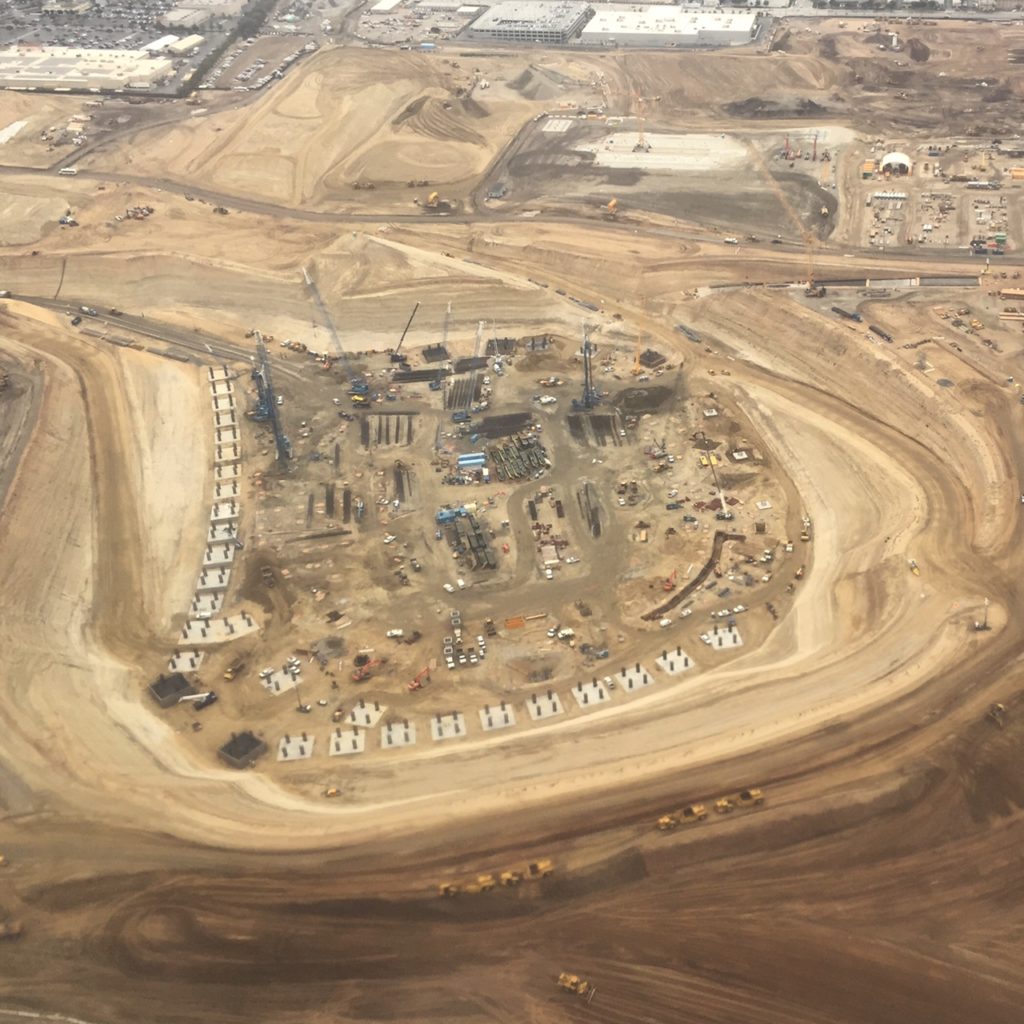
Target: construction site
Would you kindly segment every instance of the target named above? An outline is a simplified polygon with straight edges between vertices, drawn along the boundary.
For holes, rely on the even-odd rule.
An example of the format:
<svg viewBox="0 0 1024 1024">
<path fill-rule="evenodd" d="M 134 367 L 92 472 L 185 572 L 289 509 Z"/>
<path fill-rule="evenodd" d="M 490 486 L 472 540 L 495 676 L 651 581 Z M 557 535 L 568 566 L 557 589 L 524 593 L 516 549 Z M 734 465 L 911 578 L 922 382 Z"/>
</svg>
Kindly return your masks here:
<svg viewBox="0 0 1024 1024">
<path fill-rule="evenodd" d="M 786 17 L 748 46 L 713 52 L 550 50 L 446 41 L 435 53 L 367 48 L 358 34 L 381 10 L 332 14 L 337 35 L 251 95 L 225 86 L 158 104 L 0 91 L 0 564 L 6 583 L 0 769 L 0 1014 L 119 1024 L 145 1019 L 220 1022 L 670 1021 L 697 1024 L 1010 1024 L 1019 1018 L 1023 810 L 1019 556 L 1024 500 L 1021 83 L 1009 74 L 1024 28 L 1009 24 Z"/>
</svg>

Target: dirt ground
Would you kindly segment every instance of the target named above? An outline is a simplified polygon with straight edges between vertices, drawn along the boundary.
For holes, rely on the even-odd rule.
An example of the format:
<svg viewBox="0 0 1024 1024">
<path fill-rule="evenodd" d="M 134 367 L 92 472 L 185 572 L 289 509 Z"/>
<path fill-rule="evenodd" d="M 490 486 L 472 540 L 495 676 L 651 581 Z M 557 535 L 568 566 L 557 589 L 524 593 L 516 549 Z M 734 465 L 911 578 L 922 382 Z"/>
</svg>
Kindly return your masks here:
<svg viewBox="0 0 1024 1024">
<path fill-rule="evenodd" d="M 1019 83 L 1005 72 L 1018 29 L 920 25 L 896 52 L 833 20 L 791 25 L 770 54 L 409 54 L 338 48 L 321 52 L 260 95 L 215 114 L 168 103 L 168 126 L 111 136 L 62 179 L 24 152 L 1 172 L 0 303 L 0 570 L 6 583 L 0 662 L 0 920 L 22 922 L 24 937 L 3 945 L 0 1014 L 47 1012 L 88 1021 L 553 1021 L 879 1024 L 1016 1023 L 1022 998 L 1021 701 L 1022 327 L 1007 314 L 1018 256 L 988 268 L 954 245 L 867 245 L 856 169 L 877 142 L 927 147 L 945 112 L 950 143 L 975 123 L 946 79 L 982 74 L 1008 91 L 986 105 L 986 127 L 1007 124 Z M 222 697 L 214 707 L 157 710 L 144 688 L 168 663 L 191 600 L 214 494 L 209 367 L 229 364 L 242 437 L 240 538 L 229 603 L 255 611 L 259 631 L 214 650 L 200 674 Z M 235 731 L 327 733 L 333 707 L 374 698 L 423 730 L 414 748 L 383 751 L 373 729 L 364 755 L 226 769 L 214 751 Z M 485 734 L 475 719 L 483 702 L 525 696 L 659 655 L 668 638 L 686 648 L 700 669 L 598 709 Z M 637 127 L 634 95 L 651 96 L 646 131 L 740 144 L 751 160 L 687 183 L 687 169 L 611 168 L 620 180 L 580 180 L 568 154 Z M 418 301 L 405 346 L 413 369 L 428 369 L 425 347 L 444 340 L 454 360 L 473 355 L 487 337 L 550 340 L 486 374 L 489 405 L 462 434 L 429 382 L 391 384 L 389 355 Z M 535 479 L 458 485 L 445 481 L 483 415 L 529 412 L 552 463 Z M 434 532 L 438 506 L 476 501 L 498 568 L 468 574 Z M 278 467 L 267 426 L 253 421 L 252 328 L 265 333 L 294 460 Z M 306 717 L 260 688 L 257 671 L 318 644 L 330 653 L 323 674 L 304 660 Z M 496 619 L 485 662 L 449 673 L 441 651 L 454 606 L 471 636 Z M 588 426 L 571 420 L 584 327 L 596 345 L 595 383 L 603 398 Z M 721 527 L 741 531 L 665 628 L 641 617 L 695 580 Z M 806 145 L 816 126 L 844 133 L 833 160 L 783 166 L 779 145 Z M 545 579 L 530 520 L 529 501 L 567 544 L 554 580 Z M 515 870 L 549 856 L 550 877 L 472 893 L 477 875 Z M 712 653 L 699 636 L 739 604 L 743 647 Z M 454 202 L 447 218 L 416 208 L 406 178 L 435 181 Z M 437 744 L 426 733 L 431 715 L 464 710 L 469 735 Z M 697 506 L 719 489 L 700 457 L 713 451 L 734 521 Z M 660 833 L 657 818 L 697 800 L 709 819 Z M 391 411 L 416 424 L 412 441 L 377 440 L 377 423 Z M 556 988 L 561 969 L 589 978 L 598 991 L 589 1004 Z M 352 683 L 355 653 L 370 648 L 389 657 L 366 684 Z M 765 805 L 716 814 L 714 801 L 763 786 Z M 366 502 L 362 521 L 327 509 L 329 487 Z M 356 371 L 373 375 L 366 409 L 345 394 Z M 20 98 L 12 117 L 45 116 L 47 99 Z M 337 356 L 333 333 L 348 354 L 327 366 L 281 340 Z M 803 291 L 808 274 L 842 283 L 815 299 Z M 566 132 L 543 133 L 542 112 L 573 120 Z M 393 626 L 424 634 L 409 646 L 383 636 Z M 576 648 L 546 634 L 554 624 L 575 629 Z M 513 186 L 505 200 L 483 199 L 496 178 Z M 648 347 L 666 358 L 656 369 L 634 363 Z M 406 685 L 427 664 L 432 676 L 421 692 Z M 595 537 L 581 494 L 598 506 Z M 623 188 L 621 213 L 600 208 Z M 467 890 L 441 900 L 439 882 Z"/>
</svg>

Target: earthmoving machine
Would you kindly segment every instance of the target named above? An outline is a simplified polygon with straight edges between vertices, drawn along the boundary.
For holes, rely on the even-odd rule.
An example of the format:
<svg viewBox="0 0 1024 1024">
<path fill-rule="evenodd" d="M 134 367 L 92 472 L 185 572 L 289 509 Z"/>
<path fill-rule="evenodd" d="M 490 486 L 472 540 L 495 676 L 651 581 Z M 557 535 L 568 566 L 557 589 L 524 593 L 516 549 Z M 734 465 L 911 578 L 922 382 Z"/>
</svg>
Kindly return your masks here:
<svg viewBox="0 0 1024 1024">
<path fill-rule="evenodd" d="M 735 809 L 735 804 L 730 798 L 720 798 L 715 801 L 714 810 L 715 808 L 716 813 L 723 814 L 729 813 Z"/>
<path fill-rule="evenodd" d="M 341 796 L 341 790 L 337 787 L 327 787 L 322 794 L 324 798 L 336 798 Z"/>
<path fill-rule="evenodd" d="M 677 575 L 677 571 L 675 568 L 668 577 L 662 580 L 662 589 L 666 592 L 673 591 L 676 587 Z"/>
<path fill-rule="evenodd" d="M 500 878 L 501 884 L 506 887 L 515 887 L 522 883 L 524 877 L 522 873 L 518 871 L 513 870 L 511 871 L 505 871 L 501 873 Z"/>
<path fill-rule="evenodd" d="M 986 714 L 986 718 L 1001 729 L 1005 726 L 1007 711 L 1006 707 L 1001 703 L 993 703 L 988 710 Z"/>
<path fill-rule="evenodd" d="M 409 330 L 421 303 L 417 302 L 406 324 L 401 336 L 398 344 L 390 356 L 390 362 L 400 364 L 406 361 L 401 354 L 402 345 Z"/>
<path fill-rule="evenodd" d="M 920 576 L 920 569 L 915 559 L 908 559 L 908 566 L 913 575 Z"/>
<path fill-rule="evenodd" d="M 764 795 L 762 790 L 758 788 L 749 788 L 740 791 L 737 798 L 741 807 L 761 806 L 764 802 Z"/>
<path fill-rule="evenodd" d="M 0 854 L 0 867 L 5 867 L 8 863 L 6 856 L 4 854 Z"/>
<path fill-rule="evenodd" d="M 673 814 L 669 814 L 658 817 L 657 824 L 657 828 L 661 831 L 669 831 L 673 830 L 679 826 L 680 822 L 679 818 Z"/>
<path fill-rule="evenodd" d="M 686 822 L 704 821 L 707 817 L 707 812 L 704 804 L 691 804 L 683 808 L 682 813 L 682 820 Z"/>
<path fill-rule="evenodd" d="M 408 685 L 407 687 L 410 692 L 416 691 L 422 689 L 424 680 L 429 682 L 430 678 L 430 667 L 426 667 L 418 673 Z"/>
<path fill-rule="evenodd" d="M 614 220 L 617 216 L 619 203 L 618 199 L 613 197 L 604 208 L 604 214 L 606 218 Z"/>
<path fill-rule="evenodd" d="M 449 898 L 458 895 L 460 891 L 459 887 L 457 885 L 450 883 L 442 883 L 438 885 L 438 892 L 441 897 Z"/>
<path fill-rule="evenodd" d="M 364 681 L 372 676 L 374 668 L 386 663 L 386 659 L 380 658 L 376 658 L 368 661 L 362 665 L 356 667 L 352 674 L 352 681 L 357 682 Z"/>
<path fill-rule="evenodd" d="M 544 858 L 527 864 L 526 878 L 529 880 L 537 880 L 548 876 L 552 874 L 554 869 L 552 859 Z"/>
<path fill-rule="evenodd" d="M 234 680 L 239 673 L 245 668 L 245 661 L 240 660 L 235 662 L 226 669 L 223 674 L 223 678 L 229 681 Z"/>
<path fill-rule="evenodd" d="M 589 1005 L 592 1000 L 596 990 L 590 982 L 574 974 L 566 972 L 560 972 L 557 981 L 557 985 L 561 989 L 585 999 Z"/>
<path fill-rule="evenodd" d="M 23 935 L 23 927 L 21 923 L 17 921 L 0 922 L 0 940 L 17 940 Z"/>
<path fill-rule="evenodd" d="M 426 208 L 435 209 L 439 206 L 440 200 L 439 193 L 434 190 L 428 197 L 424 204 Z"/>
</svg>

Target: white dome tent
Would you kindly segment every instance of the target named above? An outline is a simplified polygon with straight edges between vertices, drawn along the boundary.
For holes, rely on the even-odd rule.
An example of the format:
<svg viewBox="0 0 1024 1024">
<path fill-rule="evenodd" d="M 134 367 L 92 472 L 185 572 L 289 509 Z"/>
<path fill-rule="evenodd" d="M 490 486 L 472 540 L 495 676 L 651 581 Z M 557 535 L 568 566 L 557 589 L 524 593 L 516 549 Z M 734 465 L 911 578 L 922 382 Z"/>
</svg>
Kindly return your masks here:
<svg viewBox="0 0 1024 1024">
<path fill-rule="evenodd" d="M 911 165 L 910 157 L 904 153 L 898 152 L 890 152 L 883 157 L 880 164 L 880 169 L 883 174 L 891 174 L 899 176 L 907 175 L 910 173 Z"/>
</svg>

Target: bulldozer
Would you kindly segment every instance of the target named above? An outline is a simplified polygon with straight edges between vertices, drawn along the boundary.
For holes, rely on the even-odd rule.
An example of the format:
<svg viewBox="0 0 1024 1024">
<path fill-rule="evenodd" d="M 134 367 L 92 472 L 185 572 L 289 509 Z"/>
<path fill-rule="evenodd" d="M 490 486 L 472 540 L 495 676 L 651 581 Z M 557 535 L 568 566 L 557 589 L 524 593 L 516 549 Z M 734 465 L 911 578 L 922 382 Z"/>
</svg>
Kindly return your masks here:
<svg viewBox="0 0 1024 1024">
<path fill-rule="evenodd" d="M 758 788 L 742 789 L 738 795 L 739 806 L 746 807 L 758 806 L 764 804 L 764 795 L 762 790 Z"/>
<path fill-rule="evenodd" d="M 673 814 L 669 814 L 658 817 L 657 824 L 657 828 L 661 831 L 665 832 L 673 830 L 679 826 L 680 822 L 679 818 Z"/>
<path fill-rule="evenodd" d="M 560 972 L 557 981 L 558 987 L 564 991 L 577 995 L 587 1000 L 589 1005 L 596 991 L 590 982 L 581 978 L 577 975 L 566 972 Z"/>
<path fill-rule="evenodd" d="M 724 814 L 732 812 L 735 808 L 734 802 L 728 798 L 721 798 L 716 800 L 714 806 L 716 813 Z"/>
</svg>

